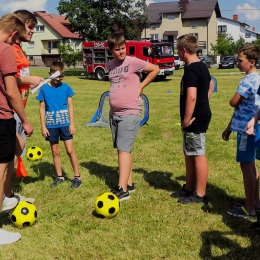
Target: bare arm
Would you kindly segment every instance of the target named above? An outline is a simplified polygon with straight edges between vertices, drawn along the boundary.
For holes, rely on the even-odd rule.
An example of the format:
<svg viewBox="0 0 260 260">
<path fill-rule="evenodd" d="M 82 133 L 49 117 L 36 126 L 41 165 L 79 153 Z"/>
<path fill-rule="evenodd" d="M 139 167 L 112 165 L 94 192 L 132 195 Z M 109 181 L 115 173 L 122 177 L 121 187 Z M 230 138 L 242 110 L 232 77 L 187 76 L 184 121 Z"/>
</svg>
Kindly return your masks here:
<svg viewBox="0 0 260 260">
<path fill-rule="evenodd" d="M 228 125 L 224 131 L 223 131 L 222 135 L 222 139 L 225 141 L 229 141 L 229 137 L 231 133 L 231 129 L 230 131 L 232 119 L 234 117 L 232 117 Z"/>
<path fill-rule="evenodd" d="M 184 129 L 192 123 L 195 119 L 193 118 L 192 117 L 194 110 L 197 98 L 197 88 L 193 87 L 189 87 L 187 90 L 187 93 L 186 104 L 184 118 L 182 124 L 182 129 Z"/>
<path fill-rule="evenodd" d="M 239 104 L 243 99 L 244 98 L 240 95 L 236 93 L 235 94 L 233 97 L 230 101 L 230 106 L 233 107 L 237 107 Z"/>
<path fill-rule="evenodd" d="M 45 103 L 46 102 L 42 101 L 40 103 L 39 113 L 40 111 L 40 121 L 42 133 L 42 137 L 43 135 L 45 138 L 50 135 L 49 134 L 49 133 L 46 127 L 45 120 Z"/>
<path fill-rule="evenodd" d="M 22 102 L 21 96 L 17 86 L 15 76 L 12 74 L 8 74 L 4 76 L 5 87 L 6 86 L 7 97 L 12 107 L 15 111 L 21 120 L 25 131 L 27 136 L 31 136 L 31 135 L 33 132 L 33 128 L 31 124 L 29 122 L 24 109 Z"/>
<path fill-rule="evenodd" d="M 28 84 L 33 88 L 39 84 L 44 80 L 44 78 L 36 76 L 22 76 L 20 77 L 16 77 L 17 85 L 19 86 Z"/>
<path fill-rule="evenodd" d="M 258 120 L 258 113 L 259 115 L 258 111 L 253 118 L 248 122 L 246 129 L 246 133 L 249 135 L 255 135 L 254 128 L 254 127 Z"/>
<path fill-rule="evenodd" d="M 70 134 L 73 135 L 75 134 L 76 130 L 75 131 L 74 118 L 74 109 L 72 101 L 72 98 L 70 97 L 67 99 L 68 103 L 68 107 L 70 119 Z"/>
<path fill-rule="evenodd" d="M 145 78 L 143 82 L 141 82 L 139 87 L 138 90 L 138 96 L 139 98 L 142 94 L 143 90 L 149 83 L 153 81 L 154 78 L 158 75 L 159 71 L 159 67 L 153 64 L 149 63 L 148 64 L 144 69 L 143 71 L 147 73 L 148 73 L 147 77 Z"/>
<path fill-rule="evenodd" d="M 214 83 L 211 79 L 209 86 L 208 97 L 209 100 L 211 96 L 214 89 Z"/>
</svg>

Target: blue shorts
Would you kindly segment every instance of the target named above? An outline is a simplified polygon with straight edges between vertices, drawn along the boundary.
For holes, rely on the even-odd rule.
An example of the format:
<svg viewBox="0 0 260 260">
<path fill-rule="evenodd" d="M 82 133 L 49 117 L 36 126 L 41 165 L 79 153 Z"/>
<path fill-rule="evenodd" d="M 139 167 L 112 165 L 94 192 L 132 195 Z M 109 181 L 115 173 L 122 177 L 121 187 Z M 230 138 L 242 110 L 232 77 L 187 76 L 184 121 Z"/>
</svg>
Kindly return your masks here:
<svg viewBox="0 0 260 260">
<path fill-rule="evenodd" d="M 255 161 L 256 157 L 255 137 L 256 136 L 250 136 L 246 134 L 239 134 L 238 132 L 237 137 L 237 148 L 236 161 L 239 162 L 251 162 Z M 259 157 L 260 159 L 260 156 Z"/>
<path fill-rule="evenodd" d="M 66 127 L 51 128 L 47 128 L 49 132 L 50 136 L 46 138 L 47 141 L 52 142 L 59 142 L 59 140 L 64 141 L 73 139 L 73 137 L 74 136 L 70 135 L 69 126 L 64 126 Z"/>
</svg>

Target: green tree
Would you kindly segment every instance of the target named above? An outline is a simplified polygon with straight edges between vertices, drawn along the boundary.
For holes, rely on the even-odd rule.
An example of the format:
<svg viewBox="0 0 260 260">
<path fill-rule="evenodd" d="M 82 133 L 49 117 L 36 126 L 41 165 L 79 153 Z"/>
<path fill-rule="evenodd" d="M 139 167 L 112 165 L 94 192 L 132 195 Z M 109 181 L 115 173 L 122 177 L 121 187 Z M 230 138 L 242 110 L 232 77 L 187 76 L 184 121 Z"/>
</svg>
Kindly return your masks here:
<svg viewBox="0 0 260 260">
<path fill-rule="evenodd" d="M 236 52 L 237 54 L 236 45 L 232 36 L 228 34 L 222 34 L 222 35 L 218 37 L 217 42 L 215 45 L 211 44 L 211 50 L 215 53 L 219 54 L 223 56 L 230 55 L 234 55 Z"/>
<path fill-rule="evenodd" d="M 59 43 L 57 46 L 59 54 L 60 54 L 62 62 L 64 62 L 68 67 L 73 66 L 75 68 L 77 61 L 82 61 L 82 52 L 83 51 L 79 50 L 78 51 L 73 48 L 72 48 L 71 44 L 67 43 L 68 44 L 63 44 Z"/>
<path fill-rule="evenodd" d="M 252 42 L 256 45 L 260 48 L 260 38 L 259 38 L 256 40 Z"/>
<path fill-rule="evenodd" d="M 240 48 L 246 44 L 245 39 L 240 36 L 240 37 L 236 42 L 235 44 L 236 48 L 236 54 L 238 52 L 239 48 Z"/>
<path fill-rule="evenodd" d="M 131 39 L 138 38 L 140 33 L 145 28 L 149 26 L 148 17 L 143 15 L 143 12 L 146 8 L 146 0 L 73 0 L 69 1 L 65 0 L 61 0 L 57 9 L 60 14 L 65 14 L 66 18 L 70 21 L 72 30 L 79 33 L 85 39 L 96 41 L 102 41 L 107 39 L 108 35 L 117 30 L 123 31 L 127 39 Z"/>
</svg>

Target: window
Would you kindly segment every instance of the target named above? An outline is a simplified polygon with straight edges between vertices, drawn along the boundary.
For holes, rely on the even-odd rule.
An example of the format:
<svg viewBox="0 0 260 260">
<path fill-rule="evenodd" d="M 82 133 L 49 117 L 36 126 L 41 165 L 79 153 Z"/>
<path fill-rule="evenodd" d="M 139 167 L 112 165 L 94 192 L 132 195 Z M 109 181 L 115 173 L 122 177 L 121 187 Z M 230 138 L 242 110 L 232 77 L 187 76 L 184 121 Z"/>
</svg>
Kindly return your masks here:
<svg viewBox="0 0 260 260">
<path fill-rule="evenodd" d="M 156 30 L 156 26 L 151 26 L 151 30 Z"/>
<path fill-rule="evenodd" d="M 225 25 L 221 25 L 223 26 L 218 26 L 218 35 L 221 35 L 226 33 L 227 31 L 227 26 Z"/>
<path fill-rule="evenodd" d="M 148 18 L 151 20 L 153 20 L 153 16 L 152 15 Z"/>
<path fill-rule="evenodd" d="M 57 45 L 59 44 L 59 41 L 48 41 L 48 52 L 51 53 L 51 49 L 57 49 Z"/>
<path fill-rule="evenodd" d="M 191 29 L 196 29 L 197 27 L 197 25 L 193 24 L 192 26 L 191 24 Z"/>
<path fill-rule="evenodd" d="M 30 48 L 34 48 L 35 47 L 34 42 L 35 41 L 31 41 L 26 44 L 28 44 L 27 47 Z"/>
<path fill-rule="evenodd" d="M 175 16 L 174 15 L 170 15 L 169 17 L 168 15 L 168 20 L 175 20 Z"/>
<path fill-rule="evenodd" d="M 81 49 L 81 42 L 75 42 L 75 49 L 78 49 L 76 50 Z"/>
<path fill-rule="evenodd" d="M 35 32 L 44 32 L 44 26 L 42 25 L 36 25 L 35 28 Z"/>
<path fill-rule="evenodd" d="M 196 37 L 198 40 L 198 33 L 192 33 L 189 35 L 192 35 Z"/>
<path fill-rule="evenodd" d="M 134 46 L 130 46 L 129 49 L 129 53 L 130 55 L 134 55 L 135 53 L 135 47 Z"/>
<path fill-rule="evenodd" d="M 247 38 L 251 38 L 251 33 L 246 33 L 245 36 Z"/>
<path fill-rule="evenodd" d="M 150 39 L 153 40 L 158 40 L 158 34 L 150 34 Z"/>
</svg>

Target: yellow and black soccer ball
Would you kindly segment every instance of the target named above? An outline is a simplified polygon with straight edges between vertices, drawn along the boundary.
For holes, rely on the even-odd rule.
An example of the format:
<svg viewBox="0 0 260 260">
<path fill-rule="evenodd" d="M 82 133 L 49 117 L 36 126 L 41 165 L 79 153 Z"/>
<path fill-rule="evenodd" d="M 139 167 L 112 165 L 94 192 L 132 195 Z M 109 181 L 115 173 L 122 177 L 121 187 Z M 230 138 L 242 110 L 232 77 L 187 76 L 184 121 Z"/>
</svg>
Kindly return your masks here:
<svg viewBox="0 0 260 260">
<path fill-rule="evenodd" d="M 25 201 L 20 201 L 15 208 L 10 211 L 9 216 L 11 221 L 13 225 L 19 228 L 23 228 L 28 227 L 34 225 L 37 219 L 37 210 L 35 206 L 35 205 Z"/>
<path fill-rule="evenodd" d="M 110 218 L 114 217 L 118 214 L 120 207 L 120 202 L 117 196 L 111 192 L 105 192 L 96 199 L 94 204 L 97 215 L 102 218 Z"/>
<path fill-rule="evenodd" d="M 27 159 L 33 162 L 42 159 L 43 154 L 42 149 L 37 146 L 33 146 L 29 148 L 28 149 L 26 155 Z"/>
</svg>

